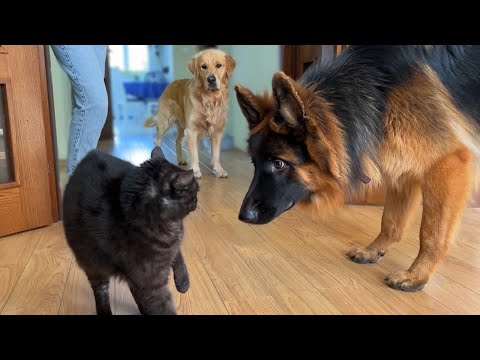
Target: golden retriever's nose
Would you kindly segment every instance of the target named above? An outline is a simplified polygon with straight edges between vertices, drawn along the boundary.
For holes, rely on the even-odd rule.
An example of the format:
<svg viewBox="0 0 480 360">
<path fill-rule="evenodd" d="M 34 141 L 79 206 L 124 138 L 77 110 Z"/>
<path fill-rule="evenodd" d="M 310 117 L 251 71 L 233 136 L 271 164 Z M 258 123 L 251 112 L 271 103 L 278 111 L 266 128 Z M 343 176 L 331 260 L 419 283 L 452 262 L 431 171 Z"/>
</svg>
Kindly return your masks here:
<svg viewBox="0 0 480 360">
<path fill-rule="evenodd" d="M 211 75 L 207 77 L 208 84 L 210 85 L 214 85 L 216 82 L 216 77 L 213 75 Z"/>
</svg>

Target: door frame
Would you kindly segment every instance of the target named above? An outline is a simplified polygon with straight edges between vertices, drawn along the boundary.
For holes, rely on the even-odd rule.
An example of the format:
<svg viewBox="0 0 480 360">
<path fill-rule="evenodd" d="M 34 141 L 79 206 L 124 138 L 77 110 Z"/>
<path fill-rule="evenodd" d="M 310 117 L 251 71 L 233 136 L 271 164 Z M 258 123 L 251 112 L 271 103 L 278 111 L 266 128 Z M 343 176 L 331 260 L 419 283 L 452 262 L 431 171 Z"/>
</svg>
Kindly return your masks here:
<svg viewBox="0 0 480 360">
<path fill-rule="evenodd" d="M 61 206 L 59 194 L 60 194 L 60 185 L 58 161 L 58 157 L 57 142 L 53 92 L 49 45 L 39 45 L 40 59 L 40 66 L 42 97 L 43 99 L 42 104 L 47 149 L 46 148 L 49 167 L 49 182 L 51 202 L 52 220 L 54 222 L 61 220 Z"/>
</svg>

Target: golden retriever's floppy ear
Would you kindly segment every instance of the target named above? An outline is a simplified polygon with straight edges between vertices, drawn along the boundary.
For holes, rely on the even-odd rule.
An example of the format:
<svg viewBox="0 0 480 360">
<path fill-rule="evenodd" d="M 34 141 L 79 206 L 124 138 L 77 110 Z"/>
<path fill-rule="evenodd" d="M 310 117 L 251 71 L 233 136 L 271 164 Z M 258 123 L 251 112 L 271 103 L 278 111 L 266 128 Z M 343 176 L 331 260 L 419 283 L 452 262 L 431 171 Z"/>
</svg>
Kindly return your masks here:
<svg viewBox="0 0 480 360">
<path fill-rule="evenodd" d="M 198 73 L 197 60 L 194 56 L 188 64 L 188 68 L 191 73 L 196 77 L 198 77 Z"/>
<path fill-rule="evenodd" d="M 248 124 L 249 130 L 251 130 L 257 125 L 261 122 L 263 115 L 263 110 L 256 97 L 251 91 L 237 84 L 235 87 L 237 101 L 242 112 L 247 120 Z"/>
<path fill-rule="evenodd" d="M 232 73 L 236 66 L 236 61 L 229 55 L 227 55 L 225 56 L 226 60 L 226 73 L 229 78 L 230 78 Z"/>
<path fill-rule="evenodd" d="M 306 115 L 304 104 L 297 90 L 297 86 L 294 80 L 292 79 L 283 72 L 278 72 L 273 76 L 272 83 L 272 89 L 275 102 L 275 106 L 278 111 L 276 113 L 277 115 L 274 120 L 274 125 L 278 126 L 278 130 L 281 132 L 288 132 L 291 130 L 302 130 L 304 123 L 304 119 Z"/>
</svg>

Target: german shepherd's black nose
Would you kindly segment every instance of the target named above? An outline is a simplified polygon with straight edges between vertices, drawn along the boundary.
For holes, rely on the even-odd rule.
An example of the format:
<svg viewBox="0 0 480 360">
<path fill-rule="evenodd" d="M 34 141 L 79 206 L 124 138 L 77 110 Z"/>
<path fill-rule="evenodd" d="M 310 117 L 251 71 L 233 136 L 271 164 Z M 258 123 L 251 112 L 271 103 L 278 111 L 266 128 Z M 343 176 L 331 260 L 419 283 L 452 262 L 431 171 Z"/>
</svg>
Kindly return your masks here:
<svg viewBox="0 0 480 360">
<path fill-rule="evenodd" d="M 239 220 L 246 223 L 253 223 L 256 219 L 258 215 L 258 212 L 254 209 L 250 207 L 242 207 L 242 208 L 239 214 Z"/>
</svg>

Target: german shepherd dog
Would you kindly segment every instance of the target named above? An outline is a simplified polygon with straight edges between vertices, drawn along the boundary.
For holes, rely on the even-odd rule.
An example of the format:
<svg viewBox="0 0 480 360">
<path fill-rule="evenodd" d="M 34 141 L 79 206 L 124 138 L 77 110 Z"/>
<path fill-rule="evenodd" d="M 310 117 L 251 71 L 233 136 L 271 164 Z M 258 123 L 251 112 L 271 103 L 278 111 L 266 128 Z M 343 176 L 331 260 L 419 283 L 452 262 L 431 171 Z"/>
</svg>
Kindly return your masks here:
<svg viewBox="0 0 480 360">
<path fill-rule="evenodd" d="M 401 240 L 414 208 L 420 205 L 419 195 L 424 195 L 419 254 L 409 269 L 392 273 L 385 280 L 390 287 L 406 291 L 420 291 L 431 277 L 440 261 L 444 258 L 472 189 L 480 156 L 480 46 L 420 46 L 351 46 L 329 63 L 314 63 L 296 82 L 282 72 L 275 73 L 272 82 L 273 97 L 255 95 L 239 85 L 235 88 L 239 105 L 248 122 L 250 133 L 248 141 L 249 150 L 255 169 L 254 176 L 239 213 L 239 220 L 253 224 L 266 224 L 299 202 L 324 214 L 348 201 L 363 191 L 382 184 L 386 187 L 386 197 L 380 234 L 367 248 L 356 247 L 347 254 L 356 263 L 375 263 L 387 252 L 390 245 Z"/>
</svg>

